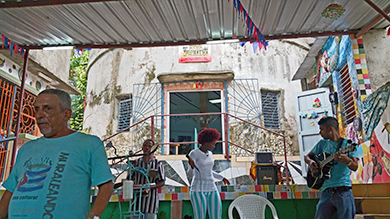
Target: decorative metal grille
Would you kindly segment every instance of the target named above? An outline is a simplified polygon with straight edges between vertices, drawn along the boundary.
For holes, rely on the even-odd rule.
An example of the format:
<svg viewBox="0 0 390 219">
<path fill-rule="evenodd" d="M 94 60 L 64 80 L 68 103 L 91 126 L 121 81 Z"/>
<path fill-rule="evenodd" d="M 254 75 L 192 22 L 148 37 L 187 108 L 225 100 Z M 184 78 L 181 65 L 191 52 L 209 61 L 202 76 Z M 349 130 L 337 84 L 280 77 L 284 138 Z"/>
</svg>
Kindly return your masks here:
<svg viewBox="0 0 390 219">
<path fill-rule="evenodd" d="M 261 113 L 259 101 L 259 87 L 257 79 L 237 79 L 229 82 L 228 85 L 228 112 L 232 115 L 258 125 L 261 125 Z"/>
<path fill-rule="evenodd" d="M 139 122 L 150 116 L 155 115 L 163 114 L 163 110 L 162 106 L 163 102 L 162 93 L 162 84 L 158 83 L 152 83 L 148 84 L 134 84 L 133 89 L 133 96 L 132 119 L 132 124 Z M 144 140 L 151 137 L 151 128 L 152 124 L 150 119 L 140 123 L 133 128 L 132 127 L 131 133 L 132 139 L 131 150 L 136 151 L 140 150 L 142 148 L 142 144 Z M 154 134 L 155 142 L 161 142 L 163 135 L 163 117 L 154 117 Z"/>
<path fill-rule="evenodd" d="M 12 110 L 12 106 L 14 95 L 15 86 L 0 78 L 0 90 L 1 94 L 0 99 L 0 116 L 1 114 L 0 125 L 1 129 L 0 130 L 0 139 L 2 139 L 8 136 L 10 129 L 10 117 L 12 116 L 11 112 Z M 10 168 L 6 166 L 6 159 L 8 151 L 7 145 L 5 142 L 0 144 L 0 182 L 4 182 L 3 181 L 5 169 Z"/>
<path fill-rule="evenodd" d="M 1 113 L 0 125 L 1 129 L 0 130 L 0 134 L 1 136 L 5 136 L 9 133 L 7 131 L 9 128 L 9 124 L 11 113 L 15 86 L 12 84 L 0 78 L 0 89 L 1 94 L 0 99 L 0 115 Z"/>
<path fill-rule="evenodd" d="M 38 127 L 37 127 L 34 115 L 34 104 L 36 97 L 36 96 L 32 94 L 25 90 L 24 94 L 23 107 L 21 115 L 20 128 L 19 132 L 22 133 L 26 133 L 37 136 L 39 134 Z M 12 130 L 14 131 L 16 127 L 17 118 L 17 114 L 19 107 L 19 103 L 20 89 L 18 86 L 16 93 L 16 97 L 14 107 L 13 119 L 13 123 Z"/>
<path fill-rule="evenodd" d="M 122 99 L 119 101 L 118 116 L 118 131 L 122 130 L 129 127 L 130 126 L 130 122 L 132 107 L 132 98 L 130 97 L 131 98 Z"/>
<path fill-rule="evenodd" d="M 261 151 L 263 146 L 263 131 L 259 128 L 242 121 L 238 119 L 246 120 L 261 127 L 262 119 L 260 105 L 258 79 L 237 79 L 231 81 L 227 84 L 228 96 L 228 113 L 238 118 L 239 119 L 229 117 L 228 124 L 229 140 L 234 143 L 252 151 Z M 251 155 L 246 151 L 237 147 L 230 147 L 230 153 L 238 155 Z"/>
<path fill-rule="evenodd" d="M 268 91 L 262 90 L 261 92 L 262 106 L 262 110 L 264 118 L 264 127 L 268 129 L 280 129 L 279 100 L 279 92 Z"/>
<path fill-rule="evenodd" d="M 20 88 L 14 84 L 0 77 L 0 128 L 0 139 L 7 137 L 11 132 L 15 132 L 17 118 L 17 114 L 19 106 Z M 33 103 L 35 102 L 36 96 L 32 94 L 25 90 L 24 94 L 23 109 L 21 114 L 20 129 L 19 133 L 26 133 L 37 136 L 39 132 L 35 121 L 34 114 L 34 110 Z M 2 182 L 4 180 L 4 176 L 5 170 L 10 167 L 6 162 L 7 154 L 9 150 L 6 147 L 6 143 L 0 143 L 0 181 Z"/>
<path fill-rule="evenodd" d="M 353 90 L 352 83 L 349 72 L 349 68 L 348 64 L 345 64 L 342 68 L 340 72 L 341 92 L 342 95 L 341 98 L 343 108 L 344 116 L 346 124 L 350 124 L 356 116 L 355 102 L 354 101 L 353 94 Z"/>
</svg>

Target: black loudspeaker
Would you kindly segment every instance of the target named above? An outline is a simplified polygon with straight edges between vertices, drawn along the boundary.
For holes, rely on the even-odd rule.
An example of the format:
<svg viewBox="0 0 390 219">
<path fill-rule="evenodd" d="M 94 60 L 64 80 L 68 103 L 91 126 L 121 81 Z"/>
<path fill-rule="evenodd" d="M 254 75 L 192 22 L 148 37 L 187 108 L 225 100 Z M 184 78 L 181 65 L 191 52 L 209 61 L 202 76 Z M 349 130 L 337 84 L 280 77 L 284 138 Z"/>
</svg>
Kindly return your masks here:
<svg viewBox="0 0 390 219">
<path fill-rule="evenodd" d="M 255 155 L 255 163 L 264 164 L 273 164 L 273 156 L 272 152 L 256 152 Z"/>
<path fill-rule="evenodd" d="M 262 166 L 258 165 L 257 167 L 256 165 L 256 172 L 257 184 L 260 185 L 274 185 L 278 184 L 278 180 L 277 167 L 272 165 Z"/>
</svg>

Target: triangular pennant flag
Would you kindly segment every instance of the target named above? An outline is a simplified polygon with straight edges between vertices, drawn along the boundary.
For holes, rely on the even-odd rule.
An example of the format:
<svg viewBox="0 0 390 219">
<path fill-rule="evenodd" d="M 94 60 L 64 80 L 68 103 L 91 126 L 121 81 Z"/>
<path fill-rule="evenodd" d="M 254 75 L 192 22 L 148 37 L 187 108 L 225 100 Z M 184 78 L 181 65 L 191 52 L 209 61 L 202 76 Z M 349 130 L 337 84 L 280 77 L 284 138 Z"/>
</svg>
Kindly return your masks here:
<svg viewBox="0 0 390 219">
<path fill-rule="evenodd" d="M 15 55 L 17 55 L 18 51 L 18 47 L 19 48 L 15 43 L 14 48 Z"/>
<path fill-rule="evenodd" d="M 246 43 L 247 42 L 245 42 L 241 42 L 239 43 L 242 48 Z"/>
<path fill-rule="evenodd" d="M 252 19 L 249 26 L 249 34 L 250 40 L 252 38 L 253 24 Z"/>
<path fill-rule="evenodd" d="M 14 43 L 10 41 L 11 43 L 10 50 L 10 54 L 12 57 L 14 47 Z"/>
<path fill-rule="evenodd" d="M 9 44 L 8 39 L 9 38 L 5 37 L 4 45 L 6 50 L 8 50 Z"/>
<path fill-rule="evenodd" d="M 387 35 L 390 35 L 390 28 L 388 28 L 388 32 Z"/>
<path fill-rule="evenodd" d="M 257 28 L 254 24 L 254 40 L 257 41 L 258 41 L 257 38 Z"/>
<path fill-rule="evenodd" d="M 247 10 L 243 9 L 243 15 L 244 21 L 246 21 L 247 15 L 246 11 Z"/>
<path fill-rule="evenodd" d="M 2 35 L 2 49 L 4 49 L 5 45 L 5 37 L 6 36 Z"/>
<path fill-rule="evenodd" d="M 264 49 L 267 50 L 268 42 L 269 41 L 265 41 L 264 45 Z"/>
<path fill-rule="evenodd" d="M 263 45 L 262 43 L 258 43 L 259 49 L 259 51 L 262 49 Z"/>
<path fill-rule="evenodd" d="M 237 2 L 236 1 L 238 0 L 233 0 L 234 7 L 236 10 L 237 13 Z"/>
<path fill-rule="evenodd" d="M 252 47 L 253 45 L 253 52 L 256 53 L 258 46 L 259 48 L 258 42 L 254 41 Z"/>
</svg>

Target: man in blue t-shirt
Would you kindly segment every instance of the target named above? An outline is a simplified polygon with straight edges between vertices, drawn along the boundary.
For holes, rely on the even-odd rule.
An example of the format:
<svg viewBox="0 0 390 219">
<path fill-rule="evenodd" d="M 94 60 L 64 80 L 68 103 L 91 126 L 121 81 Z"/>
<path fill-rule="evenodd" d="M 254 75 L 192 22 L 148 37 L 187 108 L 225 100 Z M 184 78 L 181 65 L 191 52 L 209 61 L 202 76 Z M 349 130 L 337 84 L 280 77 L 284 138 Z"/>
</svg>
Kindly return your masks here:
<svg viewBox="0 0 390 219">
<path fill-rule="evenodd" d="M 99 218 L 109 201 L 113 187 L 112 177 L 102 141 L 98 137 L 74 131 L 67 126 L 72 113 L 70 95 L 62 90 L 48 89 L 41 92 L 36 99 L 34 105 L 36 122 L 43 137 L 27 142 L 18 152 L 17 158 L 11 173 L 3 185 L 6 189 L 0 202 L 0 219 L 13 218 L 22 219 L 60 218 L 95 219 Z M 99 186 L 99 191 L 92 209 L 90 209 L 90 192 L 92 186 Z"/>
<path fill-rule="evenodd" d="M 330 172 L 330 178 L 325 181 L 321 188 L 322 196 L 317 205 L 315 219 L 327 219 L 332 218 L 335 213 L 338 219 L 354 219 L 355 213 L 356 212 L 353 195 L 351 189 L 351 185 L 350 174 L 351 170 L 356 171 L 358 167 L 358 157 L 356 147 L 353 151 L 346 154 L 335 154 L 339 149 L 347 147 L 347 140 L 340 137 L 337 120 L 332 117 L 326 117 L 321 119 L 318 123 L 320 127 L 320 133 L 323 139 L 318 142 L 314 147 L 304 158 L 312 173 L 316 173 L 319 171 L 317 162 L 311 158 L 317 155 L 324 153 L 333 154 L 335 160 Z"/>
</svg>

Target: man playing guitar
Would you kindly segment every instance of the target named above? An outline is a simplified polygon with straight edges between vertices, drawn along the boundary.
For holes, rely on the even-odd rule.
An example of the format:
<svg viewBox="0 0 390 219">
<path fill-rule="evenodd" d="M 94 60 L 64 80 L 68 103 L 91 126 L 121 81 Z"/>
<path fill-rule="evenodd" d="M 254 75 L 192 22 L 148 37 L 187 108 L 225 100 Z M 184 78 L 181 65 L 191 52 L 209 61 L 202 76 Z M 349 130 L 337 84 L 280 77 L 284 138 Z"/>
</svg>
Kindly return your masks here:
<svg viewBox="0 0 390 219">
<path fill-rule="evenodd" d="M 337 120 L 332 117 L 326 117 L 321 119 L 318 123 L 320 127 L 320 134 L 322 138 L 304 158 L 306 163 L 309 165 L 310 171 L 314 174 L 320 171 L 318 164 L 313 158 L 316 155 L 323 153 L 334 154 L 334 163 L 330 171 L 330 178 L 325 181 L 320 189 L 322 192 L 322 196 L 317 205 L 317 209 L 315 219 L 327 219 L 332 218 L 335 213 L 338 219 L 354 219 L 355 213 L 356 212 L 353 195 L 351 189 L 351 183 L 350 174 L 351 170 L 356 171 L 358 167 L 358 156 L 356 148 L 355 150 L 346 154 L 340 154 L 336 153 L 339 149 L 347 146 L 347 140 L 340 137 Z"/>
</svg>

